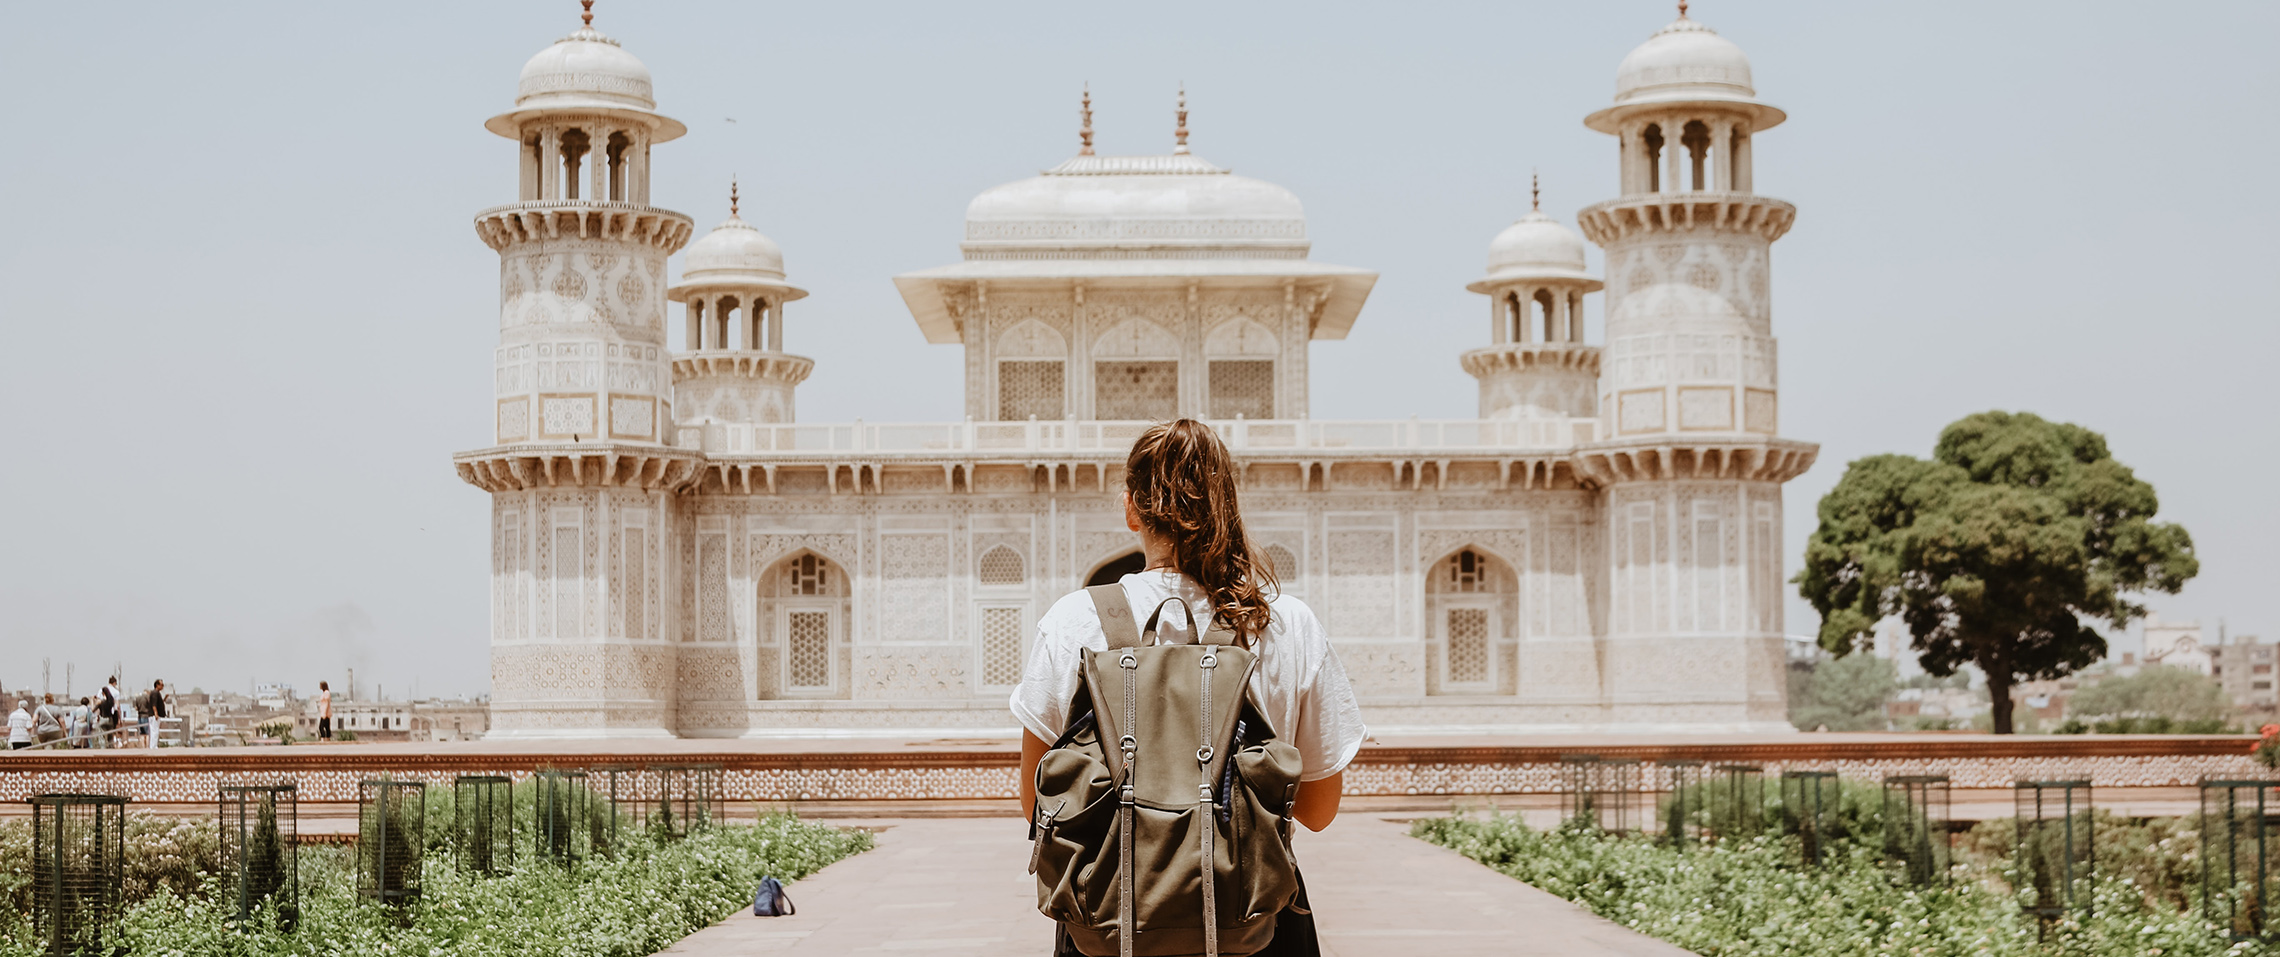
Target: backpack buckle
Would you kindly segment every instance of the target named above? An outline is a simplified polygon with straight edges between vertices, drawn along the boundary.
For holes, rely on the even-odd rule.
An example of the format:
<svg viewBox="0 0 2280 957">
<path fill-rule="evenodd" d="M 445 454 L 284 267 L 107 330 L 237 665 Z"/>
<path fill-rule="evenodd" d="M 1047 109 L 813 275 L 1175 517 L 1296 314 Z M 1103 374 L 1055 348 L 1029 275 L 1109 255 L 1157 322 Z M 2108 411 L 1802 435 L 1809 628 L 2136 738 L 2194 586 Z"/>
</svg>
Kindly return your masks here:
<svg viewBox="0 0 2280 957">
<path fill-rule="evenodd" d="M 1122 655 L 1119 660 L 1120 667 L 1127 669 L 1134 669 L 1137 665 L 1136 655 L 1127 649 Z"/>
<path fill-rule="evenodd" d="M 1134 786 L 1128 784 L 1121 787 L 1119 797 L 1119 803 L 1123 806 L 1133 806 L 1136 802 L 1136 794 Z"/>
<path fill-rule="evenodd" d="M 1207 651 L 1198 661 L 1202 669 L 1211 669 L 1215 667 L 1216 663 L 1216 654 Z"/>
<path fill-rule="evenodd" d="M 1210 745 L 1206 744 L 1198 748 L 1196 755 L 1199 763 L 1208 764 L 1212 759 L 1215 752 Z"/>
</svg>

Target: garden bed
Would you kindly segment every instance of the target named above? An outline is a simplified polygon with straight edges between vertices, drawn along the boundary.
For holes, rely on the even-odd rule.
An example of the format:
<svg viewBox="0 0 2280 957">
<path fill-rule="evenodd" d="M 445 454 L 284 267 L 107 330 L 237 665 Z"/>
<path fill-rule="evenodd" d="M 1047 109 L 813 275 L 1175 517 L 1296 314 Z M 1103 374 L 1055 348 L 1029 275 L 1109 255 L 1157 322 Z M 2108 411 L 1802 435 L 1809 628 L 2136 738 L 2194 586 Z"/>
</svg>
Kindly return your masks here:
<svg viewBox="0 0 2280 957">
<path fill-rule="evenodd" d="M 1987 821 L 1956 837 L 1955 863 L 1944 886 L 1909 887 L 1886 865 L 1872 788 L 1848 784 L 1841 832 L 1825 843 L 1820 868 L 1801 867 L 1799 841 L 1773 827 L 1766 835 L 1674 846 L 1647 835 L 1613 836 L 1578 827 L 1534 831 L 1512 816 L 1459 816 L 1415 821 L 1411 835 L 1451 849 L 1625 926 L 1710 957 L 1757 957 L 1854 954 L 2123 957 L 2280 954 L 2280 945 L 2235 940 L 2200 916 L 2198 838 L 2192 817 L 2135 821 L 2100 816 L 2092 906 L 2044 925 L 2023 909 L 2033 892 L 2013 889 L 2022 874 L 2012 860 L 2013 821 Z"/>
<path fill-rule="evenodd" d="M 754 886 L 763 874 L 791 881 L 872 845 L 871 835 L 773 815 L 751 825 L 717 824 L 669 841 L 630 831 L 610 855 L 596 855 L 566 867 L 527 859 L 510 874 L 485 879 L 460 869 L 453 849 L 440 841 L 428 845 L 420 902 L 398 910 L 358 897 L 352 847 L 301 847 L 298 927 L 282 931 L 267 910 L 241 926 L 223 897 L 213 821 L 129 815 L 122 895 L 125 903 L 114 941 L 138 957 L 296 955 L 547 955 L 551 957 L 645 957 L 749 904 Z M 28 957 L 40 953 L 30 925 L 30 827 L 19 821 L 0 825 L 0 957 Z"/>
</svg>

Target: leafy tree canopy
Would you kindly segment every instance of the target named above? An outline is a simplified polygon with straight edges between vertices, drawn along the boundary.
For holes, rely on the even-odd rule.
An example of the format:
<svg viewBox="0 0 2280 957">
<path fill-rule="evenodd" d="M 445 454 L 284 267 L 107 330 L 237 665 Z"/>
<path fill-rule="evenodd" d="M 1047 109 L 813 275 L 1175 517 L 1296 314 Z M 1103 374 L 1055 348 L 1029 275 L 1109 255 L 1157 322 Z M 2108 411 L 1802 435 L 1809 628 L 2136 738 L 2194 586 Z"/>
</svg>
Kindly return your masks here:
<svg viewBox="0 0 2280 957">
<path fill-rule="evenodd" d="M 1888 726 L 1884 706 L 1898 686 L 1896 664 L 1866 653 L 1820 661 L 1810 670 L 1797 669 L 1791 672 L 1790 720 L 1797 729 L 1809 731 L 1825 727 L 1831 731 L 1882 731 Z"/>
<path fill-rule="evenodd" d="M 2147 591 L 2176 592 L 2199 570 L 2188 533 L 2179 525 L 2154 522 L 2159 503 L 2152 487 L 2111 457 L 2103 437 L 2077 425 L 2050 422 L 2028 413 L 1984 412 L 1959 420 L 1942 431 L 1930 461 L 1897 454 L 1858 459 L 1819 504 L 1820 525 L 1809 541 L 1797 585 L 1822 618 L 1819 642 L 1841 655 L 1866 642 L 1877 619 L 1897 614 L 1907 626 L 1924 668 L 1935 676 L 1949 676 L 1965 663 L 1977 664 L 1988 677 L 1996 732 L 2010 732 L 2010 690 L 2015 681 L 2059 677 L 2101 659 L 2107 645 L 2090 621 L 2121 627 L 2146 612 L 2129 594 Z"/>
<path fill-rule="evenodd" d="M 2187 668 L 2158 665 L 2146 667 L 2132 675 L 2109 677 L 2078 691 L 2068 701 L 2067 710 L 2070 717 L 2166 717 L 2179 722 L 2221 720 L 2232 717 L 2234 706 L 2218 681 Z"/>
</svg>

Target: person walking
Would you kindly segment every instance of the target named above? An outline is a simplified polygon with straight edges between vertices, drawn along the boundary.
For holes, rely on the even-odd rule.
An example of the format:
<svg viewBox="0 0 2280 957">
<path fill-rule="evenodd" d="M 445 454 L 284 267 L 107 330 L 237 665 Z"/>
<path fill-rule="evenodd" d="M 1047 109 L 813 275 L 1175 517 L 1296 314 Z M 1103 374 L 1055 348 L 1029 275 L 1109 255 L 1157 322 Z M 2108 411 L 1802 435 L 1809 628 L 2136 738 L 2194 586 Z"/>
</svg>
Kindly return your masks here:
<svg viewBox="0 0 2280 957">
<path fill-rule="evenodd" d="M 42 701 L 34 711 L 36 741 L 43 746 L 51 747 L 64 739 L 64 710 L 56 704 L 53 693 L 44 693 Z"/>
<path fill-rule="evenodd" d="M 1038 766 L 1064 740 L 1089 661 L 1100 671 L 1114 673 L 1118 662 L 1105 662 L 1111 624 L 1123 634 L 1126 648 L 1143 620 L 1158 644 L 1196 644 L 1198 627 L 1209 632 L 1214 646 L 1233 645 L 1256 657 L 1245 702 L 1233 705 L 1264 720 L 1272 737 L 1296 749 L 1296 800 L 1280 792 L 1286 816 L 1318 832 L 1332 823 L 1338 811 L 1343 771 L 1368 735 L 1354 692 L 1320 619 L 1299 599 L 1279 593 L 1271 567 L 1253 551 L 1239 513 L 1234 461 L 1216 434 L 1200 421 L 1183 419 L 1150 427 L 1135 443 L 1126 463 L 1123 501 L 1127 526 L 1142 538 L 1144 570 L 1123 576 L 1118 585 L 1127 608 L 1115 607 L 1111 592 L 1076 591 L 1055 603 L 1039 622 L 1036 641 L 1008 704 L 1023 730 L 1020 797 L 1025 816 L 1047 831 L 1062 818 L 1049 819 L 1037 806 Z M 1250 939 L 1222 953 L 1301 954 L 1318 952 L 1301 882 L 1296 880 L 1295 895 L 1278 917 L 1263 951 Z M 1117 953 L 1120 933 L 1109 933 L 1105 952 L 1099 927 L 1058 926 L 1056 954 L 1080 954 L 1071 933 L 1081 931 L 1092 953 Z M 1122 736 L 1123 748 L 1161 722 L 1144 716 Z M 1232 929 L 1204 930 L 1214 948 Z M 1124 708 L 1145 709 L 1155 701 L 1126 697 Z M 1203 690 L 1204 711 L 1212 712 L 1207 675 Z M 1142 680 L 1136 667 L 1126 662 L 1129 683 Z M 1192 757 L 1210 767 L 1209 746 Z M 1096 731 L 1111 719 L 1088 715 Z M 1208 672 L 1213 654 L 1200 658 Z M 1229 752 L 1242 746 L 1241 730 Z"/>
<path fill-rule="evenodd" d="M 30 711 L 30 703 L 28 699 L 18 699 L 16 710 L 9 715 L 9 745 L 12 750 L 28 749 L 34 743 L 33 735 L 34 721 Z"/>
<path fill-rule="evenodd" d="M 332 694 L 329 689 L 329 682 L 320 680 L 320 692 L 317 699 L 319 713 L 318 726 L 318 738 L 322 741 L 330 741 L 332 737 Z"/>
<path fill-rule="evenodd" d="M 144 694 L 139 710 L 141 714 L 141 729 L 148 747 L 155 748 L 159 746 L 159 735 L 163 728 L 162 719 L 168 715 L 168 708 L 164 681 L 160 679 Z"/>
</svg>

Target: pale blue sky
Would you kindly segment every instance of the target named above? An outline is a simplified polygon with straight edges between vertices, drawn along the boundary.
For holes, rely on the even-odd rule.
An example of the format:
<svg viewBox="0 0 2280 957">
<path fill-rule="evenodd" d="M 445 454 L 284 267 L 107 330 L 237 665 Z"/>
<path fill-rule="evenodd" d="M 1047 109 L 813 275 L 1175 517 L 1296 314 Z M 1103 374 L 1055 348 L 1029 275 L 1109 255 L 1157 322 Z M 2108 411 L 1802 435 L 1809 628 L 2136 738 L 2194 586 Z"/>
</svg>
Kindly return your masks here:
<svg viewBox="0 0 2280 957">
<path fill-rule="evenodd" d="M 472 233 L 471 213 L 513 199 L 515 152 L 480 123 L 510 104 L 519 65 L 577 22 L 570 2 L 18 5 L 10 6 L 8 145 L 0 154 L 0 395 L 9 450 L 0 490 L 18 509 L 0 552 L 0 685 L 36 684 L 40 655 L 78 662 L 80 690 L 110 661 L 190 687 L 340 677 L 431 693 L 481 692 L 487 686 L 486 496 L 453 477 L 449 453 L 486 444 L 497 259 Z M 1615 144 L 1579 121 L 1610 98 L 1616 62 L 1673 15 L 1666 3 L 665 4 L 602 0 L 596 23 L 652 67 L 661 109 L 692 129 L 656 154 L 655 198 L 708 226 L 723 217 L 728 176 L 743 177 L 746 217 L 784 246 L 792 278 L 814 294 L 791 307 L 785 345 L 819 363 L 799 398 L 803 420 L 929 420 L 961 415 L 958 350 L 925 344 L 887 281 L 895 273 L 953 262 L 966 201 L 1073 153 L 1077 88 L 1091 82 L 1104 153 L 1167 150 L 1174 86 L 1187 83 L 1198 155 L 1293 189 L 1307 205 L 1315 259 L 1383 273 L 1350 340 L 1315 346 L 1315 417 L 1469 417 L 1476 394 L 1454 358 L 1485 335 L 1484 306 L 1461 286 L 1481 273 L 1488 238 L 1526 210 L 1529 169 L 1543 171 L 1546 210 L 1563 219 L 1614 192 Z M 2273 426 L 2280 150 L 2271 104 L 2280 90 L 2280 4 L 2246 3 L 1789 3 L 1701 0 L 1693 12 L 1752 55 L 1760 94 L 1792 117 L 1756 142 L 1758 188 L 1799 205 L 1798 225 L 1774 250 L 1785 435 L 1822 443 L 1821 464 L 1787 489 L 1791 570 L 1821 494 L 1862 454 L 1928 451 L 1939 426 L 1972 410 L 2024 409 L 2100 429 L 2197 537 L 2205 572 L 2162 610 L 2277 639 L 2280 431 Z M 1788 630 L 1809 634 L 1814 619 L 1793 599 Z"/>
</svg>

